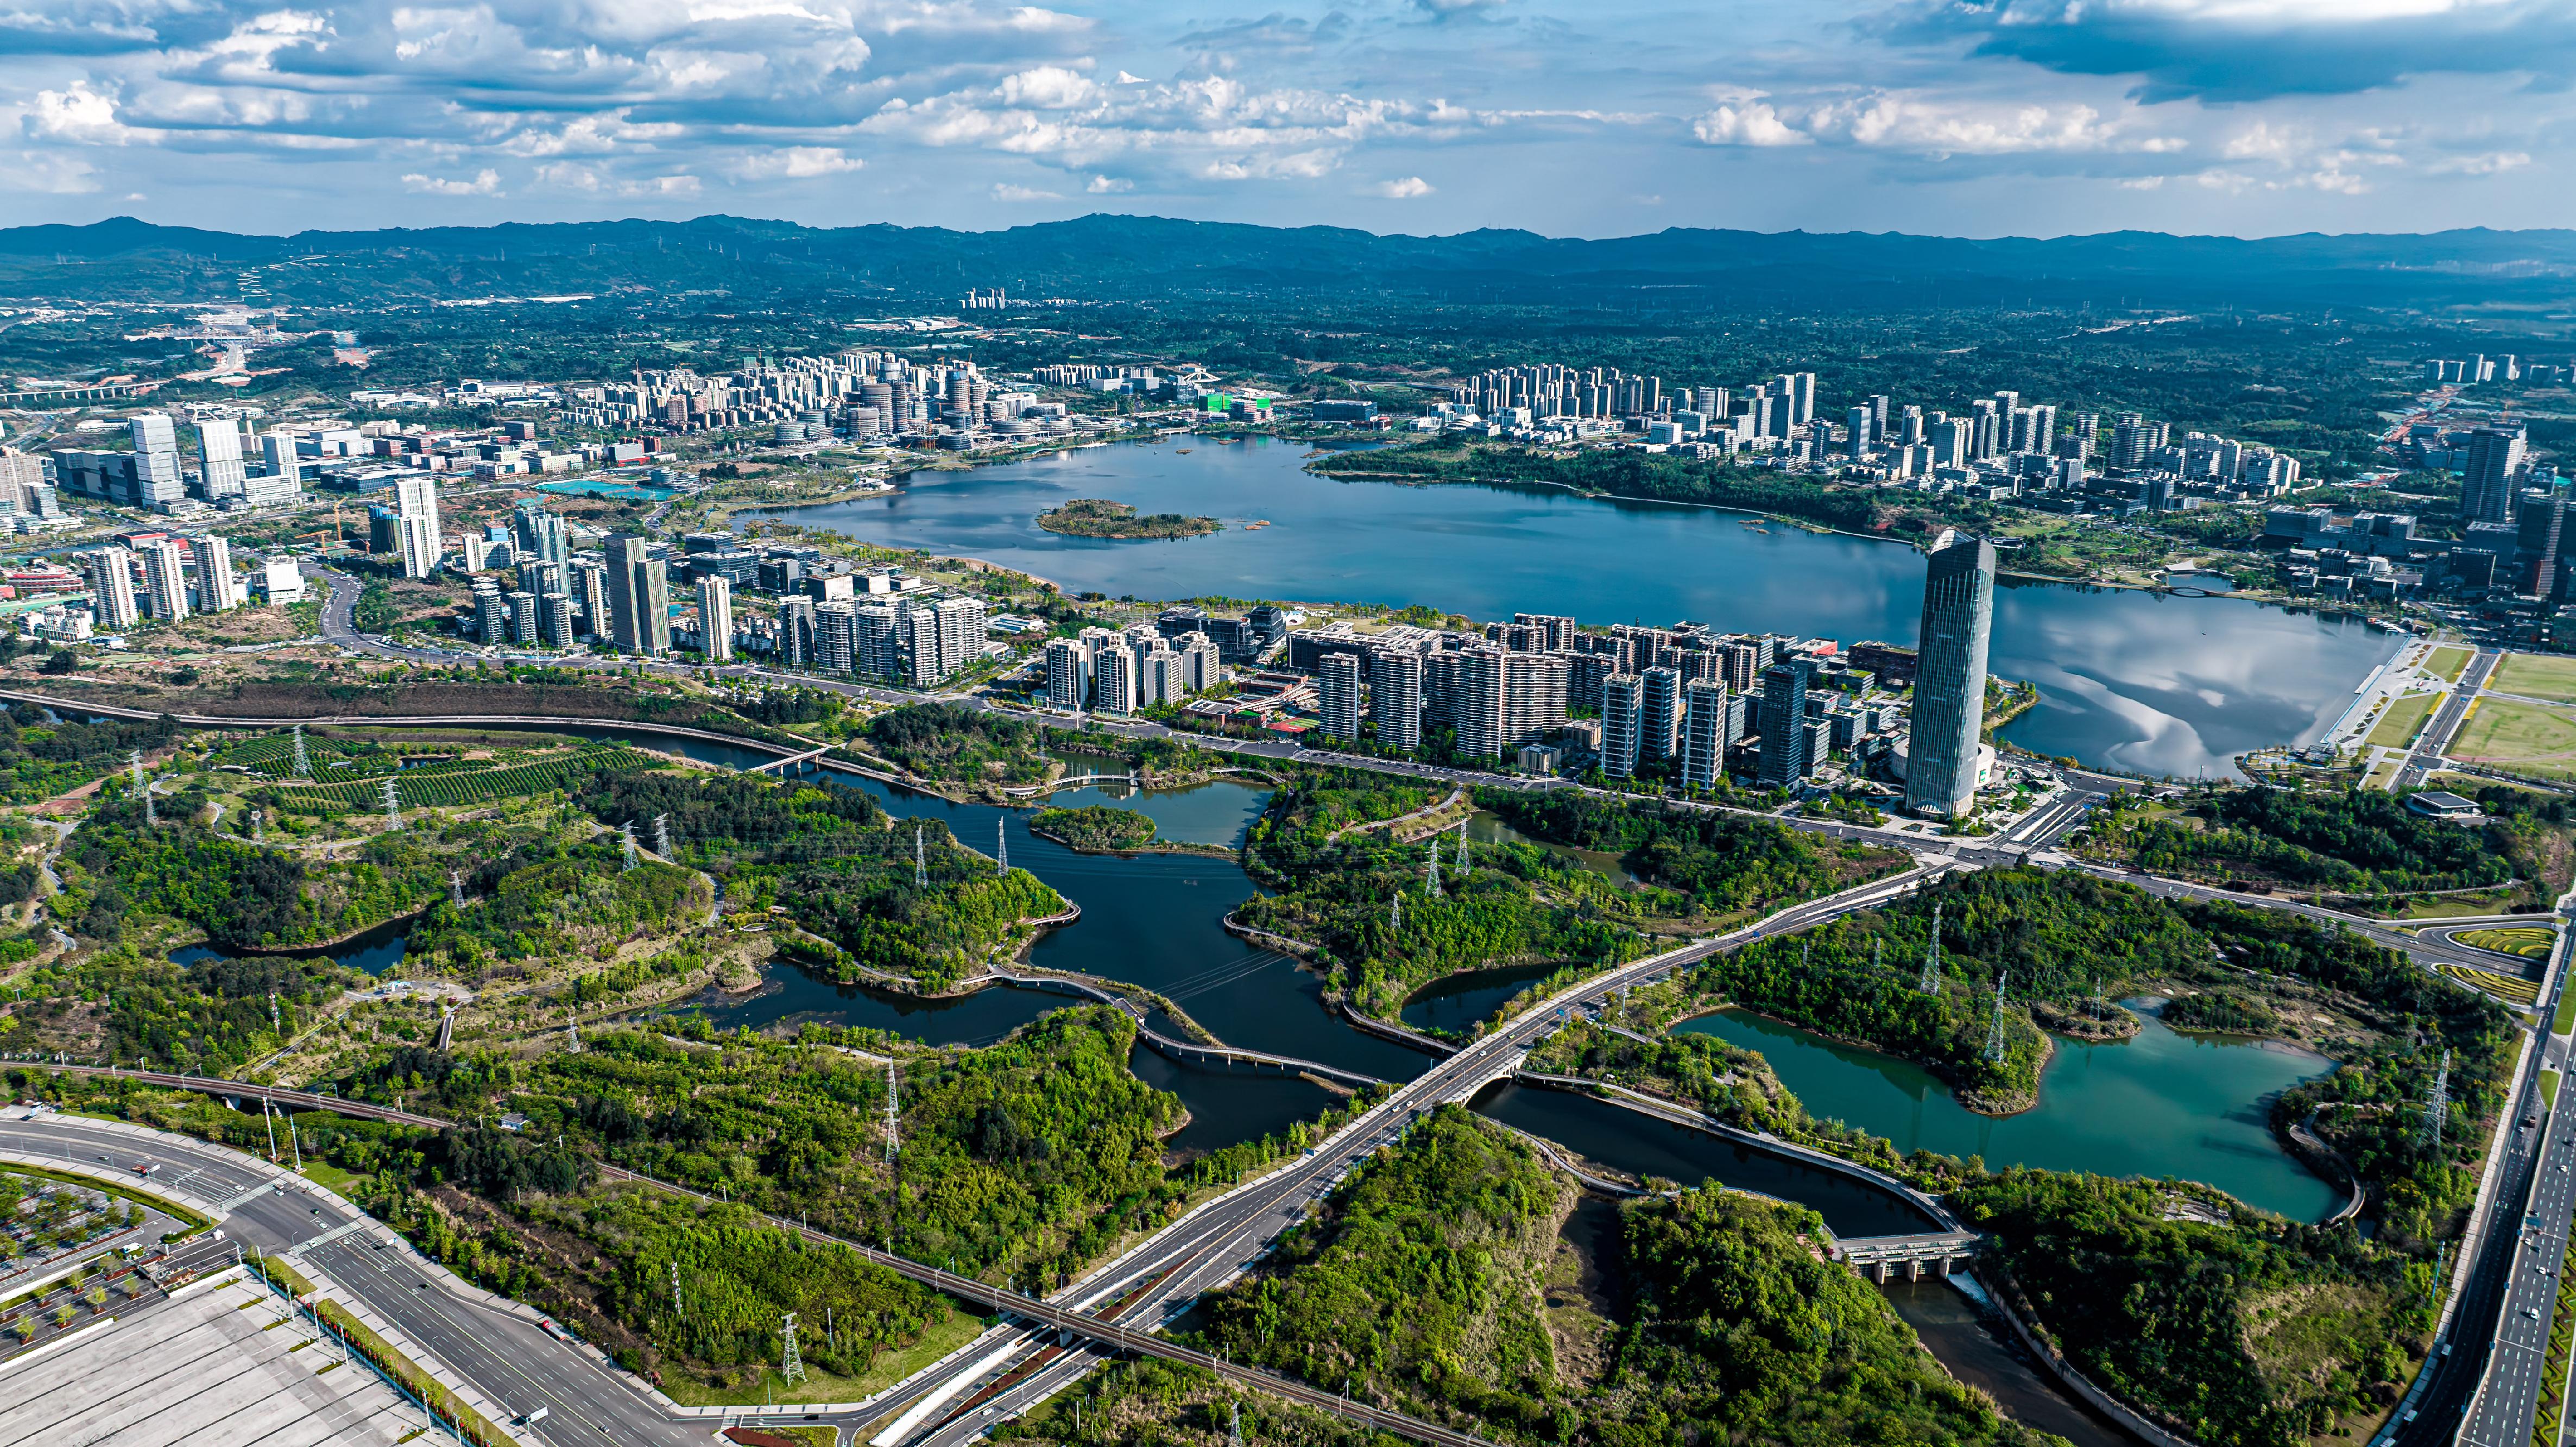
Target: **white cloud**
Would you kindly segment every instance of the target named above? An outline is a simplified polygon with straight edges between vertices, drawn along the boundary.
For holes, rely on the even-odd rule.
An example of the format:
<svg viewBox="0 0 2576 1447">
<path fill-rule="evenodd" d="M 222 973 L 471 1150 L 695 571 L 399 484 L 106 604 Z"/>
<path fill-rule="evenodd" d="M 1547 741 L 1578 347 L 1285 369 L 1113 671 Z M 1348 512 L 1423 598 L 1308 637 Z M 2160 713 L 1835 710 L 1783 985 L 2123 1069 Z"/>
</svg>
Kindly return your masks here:
<svg viewBox="0 0 2576 1447">
<path fill-rule="evenodd" d="M 727 168 L 730 176 L 739 181 L 780 179 L 799 180 L 843 173 L 860 169 L 864 162 L 835 148 L 818 146 L 790 146 L 743 156 Z"/>
<path fill-rule="evenodd" d="M 484 168 L 472 180 L 458 180 L 435 177 L 419 173 L 408 173 L 401 177 L 402 184 L 416 192 L 454 197 L 475 196 L 497 196 L 501 194 L 499 175 L 494 169 Z"/>
<path fill-rule="evenodd" d="M 1086 76 L 1061 66 L 1044 66 L 1016 73 L 1003 79 L 997 93 L 1002 103 L 1010 106 L 1051 110 L 1069 109 L 1091 103 L 1100 93 L 1099 87 Z"/>
<path fill-rule="evenodd" d="M 85 160 L 39 151 L 0 152 L 0 191 L 33 192 L 60 195 L 91 193 L 100 190 L 96 168 Z"/>
<path fill-rule="evenodd" d="M 1144 77 L 1135 75 L 1122 69 L 1117 73 L 1116 83 L 1122 85 L 1140 85 L 1151 83 Z"/>
<path fill-rule="evenodd" d="M 1382 180 L 1367 188 L 1369 194 L 1388 199 L 1411 199 L 1431 194 L 1434 189 L 1429 183 L 1416 175 L 1400 178 Z"/>
<path fill-rule="evenodd" d="M 2499 151 L 2473 155 L 2453 157 L 2438 161 L 2428 168 L 2436 173 L 2481 176 L 2494 175 L 2528 166 L 2532 163 L 2531 154 L 2520 151 Z"/>
<path fill-rule="evenodd" d="M 991 188 L 990 197 L 997 202 L 1018 203 L 1064 199 L 1060 193 L 1008 183 L 997 183 Z"/>
<path fill-rule="evenodd" d="M 1766 147 L 1808 144 L 1812 138 L 1786 124 L 1772 105 L 1755 100 L 1741 105 L 1722 105 L 1694 119 L 1691 132 L 1704 144 Z"/>
<path fill-rule="evenodd" d="M 128 143 L 136 134 L 119 120 L 116 98 L 94 89 L 90 80 L 84 76 L 60 91 L 40 91 L 21 122 L 30 137 L 94 145 Z"/>
<path fill-rule="evenodd" d="M 1128 192 L 1134 190 L 1134 182 L 1124 178 L 1116 178 L 1103 174 L 1092 176 L 1085 188 L 1086 192 L 1093 194 L 1111 194 Z"/>
<path fill-rule="evenodd" d="M 1938 159 L 1958 154 L 1997 155 L 2034 152 L 2106 150 L 2115 142 L 2116 127 L 2104 124 L 2095 109 L 2082 105 L 2055 107 L 2034 104 L 2009 106 L 1948 104 L 1909 95 L 1883 93 L 1820 107 L 1807 118 L 1804 128 L 1814 139 L 1843 141 L 1868 148 L 1903 150 Z"/>
</svg>

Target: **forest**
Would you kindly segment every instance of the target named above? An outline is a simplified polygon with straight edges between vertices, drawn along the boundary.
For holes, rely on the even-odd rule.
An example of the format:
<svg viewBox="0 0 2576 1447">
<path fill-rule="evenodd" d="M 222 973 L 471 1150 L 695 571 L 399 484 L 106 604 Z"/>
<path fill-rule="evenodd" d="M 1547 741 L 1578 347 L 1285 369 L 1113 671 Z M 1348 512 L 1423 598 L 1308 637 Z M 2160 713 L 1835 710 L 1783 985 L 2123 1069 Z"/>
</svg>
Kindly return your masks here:
<svg viewBox="0 0 2576 1447">
<path fill-rule="evenodd" d="M 0 771 L 5 771 L 5 802 L 15 804 L 46 800 L 124 766 L 131 751 L 152 752 L 167 745 L 178 730 L 166 717 L 145 722 L 101 718 L 95 722 L 69 718 L 49 722 L 42 708 L 19 702 L 0 710 Z"/>
<path fill-rule="evenodd" d="M 1296 1228 L 1254 1276 L 1217 1294 L 1206 1308 L 1205 1338 L 1229 1356 L 1505 1441 L 1669 1447 L 1711 1439 L 1780 1444 L 2036 1442 L 1935 1366 L 1877 1291 L 1846 1268 L 1814 1256 L 1823 1225 L 1804 1209 L 1708 1189 L 1623 1205 L 1600 1272 L 1624 1287 L 1595 1300 L 1565 1284 L 1571 1249 L 1559 1235 L 1576 1190 L 1502 1127 L 1447 1105 L 1376 1155 Z"/>
<path fill-rule="evenodd" d="M 1088 851 L 1116 851 L 1140 849 L 1153 842 L 1157 826 L 1151 818 L 1136 811 L 1105 806 L 1086 806 L 1077 808 L 1045 808 L 1031 814 L 1028 824 L 1031 831 L 1057 840 L 1073 848 Z"/>
<path fill-rule="evenodd" d="M 974 787 L 1039 783 L 1047 777 L 1048 767 L 1042 748 L 1047 732 L 1036 725 L 1003 714 L 946 704 L 906 704 L 869 719 L 864 738 L 876 753 L 914 777 L 934 783 Z"/>
<path fill-rule="evenodd" d="M 1819 835 L 1735 814 L 1684 808 L 1649 800 L 1609 798 L 1563 790 L 1479 789 L 1475 801 L 1523 834 L 1575 847 L 1620 855 L 1622 867 L 1641 880 L 1691 896 L 1701 913 L 1720 916 L 1767 909 L 1860 882 L 1904 863 L 1901 854 L 1854 845 L 1830 846 Z"/>
<path fill-rule="evenodd" d="M 2378 790 L 2203 786 L 2171 805 L 2116 794 L 2097 811 L 2075 847 L 2092 857 L 2119 860 L 2165 876 L 2370 896 L 2392 896 L 2521 882 L 2525 887 L 2511 907 L 2545 907 L 2560 886 L 2550 881 L 2552 845 L 2563 846 L 2568 816 L 2564 802 L 2501 786 L 2479 791 L 2488 821 L 2471 828 L 2413 812 L 2402 795 Z"/>
</svg>

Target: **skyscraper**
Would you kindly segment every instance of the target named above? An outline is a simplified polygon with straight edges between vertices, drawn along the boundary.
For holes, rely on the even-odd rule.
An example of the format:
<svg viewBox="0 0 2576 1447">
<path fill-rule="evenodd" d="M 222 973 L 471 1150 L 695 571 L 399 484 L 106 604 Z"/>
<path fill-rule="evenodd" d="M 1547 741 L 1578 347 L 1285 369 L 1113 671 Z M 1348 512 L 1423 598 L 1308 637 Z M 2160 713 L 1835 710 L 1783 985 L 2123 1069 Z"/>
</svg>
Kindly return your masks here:
<svg viewBox="0 0 2576 1447">
<path fill-rule="evenodd" d="M 1758 781 L 1767 787 L 1793 788 L 1810 770 L 1806 724 L 1806 696 L 1814 675 L 1812 659 L 1795 654 L 1774 663 L 1763 671 L 1759 729 L 1761 740 Z"/>
<path fill-rule="evenodd" d="M 697 586 L 701 631 L 701 650 L 705 658 L 716 663 L 733 659 L 733 621 L 729 580 L 721 576 L 711 575 L 698 579 Z"/>
<path fill-rule="evenodd" d="M 1677 752 L 1681 719 L 1681 674 L 1675 667 L 1658 665 L 1644 670 L 1640 676 L 1642 684 L 1639 759 L 1644 762 L 1661 762 L 1671 760 Z"/>
<path fill-rule="evenodd" d="M 1078 711 L 1090 702 L 1092 663 L 1089 649 L 1076 638 L 1056 638 L 1049 641 L 1045 650 L 1048 701 L 1053 707 L 1071 712 Z"/>
<path fill-rule="evenodd" d="M 1358 740 L 1361 711 L 1361 660 L 1356 653 L 1335 652 L 1326 654 L 1317 662 L 1319 731 L 1328 738 L 1344 742 Z"/>
<path fill-rule="evenodd" d="M 136 551 L 143 568 L 146 600 L 152 616 L 167 621 L 186 619 L 191 613 L 185 586 L 182 551 L 175 541 L 165 538 L 156 538 L 141 543 Z"/>
<path fill-rule="evenodd" d="M 232 419 L 207 419 L 198 424 L 201 496 L 210 501 L 245 497 L 247 490 L 247 470 L 244 462 L 238 425 Z"/>
<path fill-rule="evenodd" d="M 1848 455 L 1855 460 L 1862 458 L 1870 448 L 1875 414 L 1870 406 L 1855 406 L 1847 409 L 1846 426 L 1848 437 Z"/>
<path fill-rule="evenodd" d="M 140 616 L 134 587 L 130 552 L 126 548 L 110 546 L 76 553 L 87 579 L 97 626 L 110 629 L 131 628 Z"/>
<path fill-rule="evenodd" d="M 1933 553 L 1928 561 L 1906 778 L 1906 804 L 1919 813 L 1953 818 L 1973 811 L 1979 772 L 1979 758 L 1996 555 L 1990 543 L 1962 538 Z"/>
<path fill-rule="evenodd" d="M 180 500 L 184 493 L 175 427 L 171 418 L 165 413 L 147 413 L 131 418 L 129 424 L 134 446 L 134 505 L 148 507 Z"/>
<path fill-rule="evenodd" d="M 1684 708 L 1680 772 L 1684 784 L 1704 788 L 1714 786 L 1724 775 L 1724 755 L 1728 740 L 1727 690 L 1722 683 L 1711 681 L 1692 681 L 1683 688 Z"/>
<path fill-rule="evenodd" d="M 1644 708 L 1644 682 L 1638 674 L 1614 673 L 1604 680 L 1601 708 L 1601 772 L 1613 778 L 1633 777 L 1640 758 Z"/>
<path fill-rule="evenodd" d="M 946 681 L 982 654 L 986 627 L 986 606 L 980 598 L 953 596 L 928 602 L 906 599 L 897 603 L 897 632 L 905 676 L 914 687 L 931 687 Z"/>
<path fill-rule="evenodd" d="M 405 577 L 425 578 L 436 570 L 442 553 L 439 511 L 434 479 L 427 475 L 399 477 L 396 481 L 396 518 L 399 548 Z"/>
<path fill-rule="evenodd" d="M 523 561 L 529 559 L 560 565 L 567 561 L 569 555 L 564 519 L 532 500 L 522 500 L 514 509 L 513 528 L 515 549 Z"/>
<path fill-rule="evenodd" d="M 609 536 L 604 549 L 607 560 L 606 588 L 611 641 L 619 651 L 657 658 L 669 652 L 668 583 L 663 561 L 649 555 L 647 538 L 629 533 Z"/>
<path fill-rule="evenodd" d="M 1421 747 L 1424 704 L 1425 664 L 1423 654 L 1409 649 L 1388 648 L 1373 653 L 1370 671 L 1370 713 L 1380 745 L 1414 752 Z"/>
<path fill-rule="evenodd" d="M 2463 523 L 2511 521 L 2516 477 L 2523 463 L 2526 443 L 2522 428 L 2481 427 L 2470 432 L 2462 488 L 2461 515 Z"/>
<path fill-rule="evenodd" d="M 191 546 L 198 575 L 198 605 L 203 612 L 225 611 L 241 606 L 245 600 L 231 567 L 228 540 L 221 535 L 205 534 L 191 539 Z"/>
</svg>

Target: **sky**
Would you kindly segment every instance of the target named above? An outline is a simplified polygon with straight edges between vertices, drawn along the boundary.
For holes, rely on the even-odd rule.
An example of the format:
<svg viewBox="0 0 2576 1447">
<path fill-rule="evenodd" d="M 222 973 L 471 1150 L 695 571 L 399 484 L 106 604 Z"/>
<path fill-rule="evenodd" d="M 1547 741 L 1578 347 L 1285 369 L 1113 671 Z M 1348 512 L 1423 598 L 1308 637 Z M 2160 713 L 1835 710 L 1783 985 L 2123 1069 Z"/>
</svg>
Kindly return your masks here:
<svg viewBox="0 0 2576 1447">
<path fill-rule="evenodd" d="M 1101 211 L 1424 234 L 1500 226 L 1595 238 L 1682 226 L 2037 237 L 2125 229 L 2232 235 L 2576 226 L 2569 172 L 2576 139 L 2576 0 L 1492 0 L 1196 0 L 1189 4 L 982 0 L 505 0 L 281 5 L 233 0 L 0 0 L 0 223 L 83 222 L 119 215 L 240 232 L 735 214 L 834 226 L 877 222 L 992 229 Z"/>
</svg>

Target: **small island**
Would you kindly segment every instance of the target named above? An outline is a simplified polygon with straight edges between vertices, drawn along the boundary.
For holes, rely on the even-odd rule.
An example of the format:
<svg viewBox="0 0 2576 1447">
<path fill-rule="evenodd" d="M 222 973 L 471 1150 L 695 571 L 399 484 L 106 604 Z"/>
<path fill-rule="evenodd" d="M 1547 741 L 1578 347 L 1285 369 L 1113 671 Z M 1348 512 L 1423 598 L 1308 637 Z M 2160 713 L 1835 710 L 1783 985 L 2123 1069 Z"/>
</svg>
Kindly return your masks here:
<svg viewBox="0 0 2576 1447">
<path fill-rule="evenodd" d="M 1166 513 L 1139 516 L 1132 506 L 1104 499 L 1075 499 L 1037 516 L 1038 525 L 1050 531 L 1073 536 L 1119 539 L 1172 539 L 1207 535 L 1220 530 L 1220 523 L 1213 518 Z"/>
<path fill-rule="evenodd" d="M 1075 808 L 1042 808 L 1029 819 L 1031 831 L 1083 852 L 1126 852 L 1144 848 L 1153 842 L 1157 827 L 1152 819 L 1138 812 L 1103 806 L 1091 806 Z"/>
</svg>

